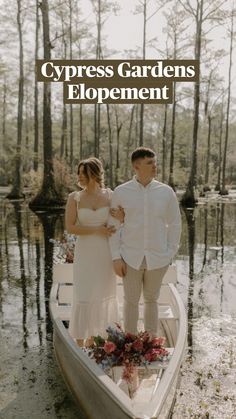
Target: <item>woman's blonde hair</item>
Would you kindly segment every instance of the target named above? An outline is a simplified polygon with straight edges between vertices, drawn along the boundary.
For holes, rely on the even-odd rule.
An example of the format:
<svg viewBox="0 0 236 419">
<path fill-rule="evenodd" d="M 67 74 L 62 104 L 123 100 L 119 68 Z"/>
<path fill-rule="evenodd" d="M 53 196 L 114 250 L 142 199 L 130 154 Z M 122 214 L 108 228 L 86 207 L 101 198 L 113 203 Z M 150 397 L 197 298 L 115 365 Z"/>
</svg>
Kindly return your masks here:
<svg viewBox="0 0 236 419">
<path fill-rule="evenodd" d="M 90 158 L 80 161 L 78 167 L 78 175 L 79 173 L 80 167 L 83 166 L 84 172 L 84 174 L 88 181 L 89 181 L 90 177 L 93 177 L 102 189 L 104 186 L 104 171 L 103 166 L 100 160 L 94 157 L 90 157 Z"/>
</svg>

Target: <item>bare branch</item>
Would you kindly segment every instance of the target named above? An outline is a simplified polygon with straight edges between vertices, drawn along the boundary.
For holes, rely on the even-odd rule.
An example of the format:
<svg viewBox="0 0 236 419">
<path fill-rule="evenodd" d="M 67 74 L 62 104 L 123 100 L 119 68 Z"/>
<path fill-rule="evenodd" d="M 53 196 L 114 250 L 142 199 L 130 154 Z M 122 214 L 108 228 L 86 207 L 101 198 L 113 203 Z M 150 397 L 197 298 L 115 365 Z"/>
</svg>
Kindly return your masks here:
<svg viewBox="0 0 236 419">
<path fill-rule="evenodd" d="M 147 23 L 155 14 L 156 16 L 156 12 L 157 14 L 158 12 L 163 6 L 164 5 L 160 5 L 146 20 Z"/>
<path fill-rule="evenodd" d="M 190 10 L 191 10 L 193 15 L 196 16 L 196 13 L 189 0 L 186 1 L 188 5 Z"/>
<path fill-rule="evenodd" d="M 67 33 L 68 35 L 69 30 L 66 31 L 65 30 L 62 34 L 58 35 L 57 32 L 55 38 L 51 39 L 50 42 L 51 43 L 55 42 L 56 40 L 61 38 L 65 36 Z"/>
<path fill-rule="evenodd" d="M 186 11 L 192 15 L 196 18 L 196 14 L 193 9 L 192 7 L 187 7 L 186 4 L 186 2 L 181 1 L 183 0 L 178 0 L 179 2 L 185 10 Z M 189 3 L 188 1 L 187 3 Z M 187 5 L 189 6 L 189 4 Z"/>
<path fill-rule="evenodd" d="M 203 21 L 208 20 L 206 19 L 211 19 L 211 15 L 214 15 L 215 12 L 220 9 L 220 8 L 224 3 L 225 5 L 225 1 L 223 0 L 219 5 L 210 11 L 209 12 L 204 18 L 203 16 Z"/>
</svg>

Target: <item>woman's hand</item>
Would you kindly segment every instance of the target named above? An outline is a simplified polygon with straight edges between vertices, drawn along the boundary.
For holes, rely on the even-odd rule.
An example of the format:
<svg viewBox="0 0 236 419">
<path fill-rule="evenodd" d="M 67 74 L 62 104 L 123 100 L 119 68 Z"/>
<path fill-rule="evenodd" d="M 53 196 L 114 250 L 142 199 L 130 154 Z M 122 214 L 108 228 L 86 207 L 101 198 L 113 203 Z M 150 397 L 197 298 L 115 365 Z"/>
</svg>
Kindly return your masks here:
<svg viewBox="0 0 236 419">
<path fill-rule="evenodd" d="M 109 237 L 116 232 L 116 228 L 113 226 L 112 225 L 108 226 L 106 225 L 108 224 L 105 224 L 97 228 L 97 234 L 105 237 Z"/>
<path fill-rule="evenodd" d="M 111 208 L 110 210 L 110 214 L 122 224 L 123 224 L 125 216 L 125 213 L 123 207 L 119 206 L 117 207 L 119 208 Z"/>
</svg>

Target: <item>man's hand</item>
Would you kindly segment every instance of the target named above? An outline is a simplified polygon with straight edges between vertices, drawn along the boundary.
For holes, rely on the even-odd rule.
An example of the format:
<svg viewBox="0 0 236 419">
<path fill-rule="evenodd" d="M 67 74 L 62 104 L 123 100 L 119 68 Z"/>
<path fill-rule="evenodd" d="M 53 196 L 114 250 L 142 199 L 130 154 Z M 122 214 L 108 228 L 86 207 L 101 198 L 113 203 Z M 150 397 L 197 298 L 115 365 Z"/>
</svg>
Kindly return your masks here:
<svg viewBox="0 0 236 419">
<path fill-rule="evenodd" d="M 122 224 L 124 223 L 125 213 L 123 207 L 122 208 L 119 204 L 118 208 L 110 208 L 110 214 Z"/>
<path fill-rule="evenodd" d="M 121 277 L 125 276 L 126 272 L 126 264 L 123 259 L 118 259 L 113 261 L 113 267 L 116 274 L 117 275 Z"/>
</svg>

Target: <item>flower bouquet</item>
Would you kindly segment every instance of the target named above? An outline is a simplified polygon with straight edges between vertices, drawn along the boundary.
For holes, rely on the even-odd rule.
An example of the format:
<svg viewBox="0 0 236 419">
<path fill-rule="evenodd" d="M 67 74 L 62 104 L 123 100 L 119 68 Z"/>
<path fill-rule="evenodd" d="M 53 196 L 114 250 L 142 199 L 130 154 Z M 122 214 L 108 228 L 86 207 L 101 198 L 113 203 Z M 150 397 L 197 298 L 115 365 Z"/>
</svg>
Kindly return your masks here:
<svg viewBox="0 0 236 419">
<path fill-rule="evenodd" d="M 75 245 L 76 237 L 75 235 L 71 235 L 66 232 L 64 232 L 63 236 L 62 241 L 51 239 L 49 240 L 54 244 L 57 251 L 57 255 L 54 255 L 55 263 L 73 263 L 74 257 L 74 249 Z"/>
<path fill-rule="evenodd" d="M 161 337 L 157 338 L 153 338 L 150 333 L 144 331 L 137 334 L 125 333 L 118 323 L 115 328 L 109 326 L 106 331 L 108 335 L 106 340 L 100 336 L 94 336 L 94 343 L 89 348 L 89 356 L 94 359 L 102 367 L 105 372 L 109 372 L 113 367 L 119 366 L 123 366 L 122 378 L 128 383 L 132 383 L 137 372 L 137 366 L 143 366 L 147 368 L 148 365 L 155 361 L 163 361 L 169 355 L 168 351 L 164 348 L 165 338 Z"/>
</svg>

